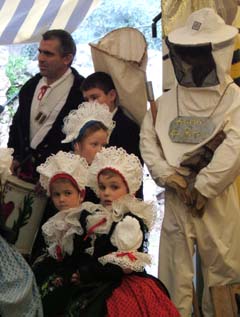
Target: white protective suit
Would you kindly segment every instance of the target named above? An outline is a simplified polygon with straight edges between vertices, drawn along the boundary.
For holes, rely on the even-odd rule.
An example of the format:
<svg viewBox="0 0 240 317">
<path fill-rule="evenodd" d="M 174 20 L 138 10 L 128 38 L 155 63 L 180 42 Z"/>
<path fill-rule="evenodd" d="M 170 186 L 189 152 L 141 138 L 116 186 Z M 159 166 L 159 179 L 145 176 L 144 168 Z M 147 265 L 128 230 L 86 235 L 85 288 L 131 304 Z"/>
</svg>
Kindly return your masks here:
<svg viewBox="0 0 240 317">
<path fill-rule="evenodd" d="M 216 150 L 210 163 L 198 173 L 194 187 L 208 199 L 202 218 L 192 216 L 187 207 L 178 197 L 175 192 L 167 187 L 165 195 L 165 215 L 162 228 L 160 246 L 159 277 L 167 287 L 173 301 L 183 317 L 191 317 L 192 305 L 192 284 L 194 273 L 193 260 L 194 244 L 197 243 L 201 259 L 204 282 L 203 308 L 204 316 L 214 316 L 208 287 L 236 282 L 240 282 L 240 254 L 239 250 L 240 232 L 240 208 L 236 185 L 234 183 L 235 178 L 240 174 L 240 90 L 234 83 L 228 84 L 233 81 L 228 74 L 231 64 L 233 49 L 233 40 L 237 32 L 233 27 L 225 25 L 224 21 L 210 9 L 205 8 L 191 14 L 184 28 L 175 30 L 169 34 L 169 41 L 181 45 L 193 45 L 211 43 L 211 53 L 216 65 L 216 71 L 219 83 L 211 86 L 208 81 L 207 87 L 191 86 L 186 87 L 181 85 L 162 95 L 157 101 L 158 111 L 154 128 L 150 110 L 146 115 L 142 125 L 140 137 L 140 145 L 142 156 L 153 178 L 158 185 L 164 186 L 168 176 L 178 173 L 183 174 L 188 172 L 179 166 L 185 156 L 201 146 L 214 137 L 218 131 L 223 130 L 227 136 Z M 215 130 L 205 140 L 198 144 L 182 143 L 173 142 L 169 136 L 169 126 L 171 121 L 178 116 L 210 117 L 215 125 Z M 200 24 L 200 30 L 193 30 L 193 26 L 196 21 Z"/>
</svg>

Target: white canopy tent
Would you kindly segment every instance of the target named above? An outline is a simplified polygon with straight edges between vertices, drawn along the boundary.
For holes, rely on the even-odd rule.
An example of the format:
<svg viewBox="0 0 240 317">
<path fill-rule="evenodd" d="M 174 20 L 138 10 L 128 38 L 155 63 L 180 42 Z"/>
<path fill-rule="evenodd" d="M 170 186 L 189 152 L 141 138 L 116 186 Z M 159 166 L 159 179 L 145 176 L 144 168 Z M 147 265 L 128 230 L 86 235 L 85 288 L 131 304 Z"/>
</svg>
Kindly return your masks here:
<svg viewBox="0 0 240 317">
<path fill-rule="evenodd" d="M 59 28 L 64 29 L 71 33 L 76 29 L 89 11 L 89 9 L 98 1 L 94 0 L 11 0 L 0 0 L 0 45 L 6 45 L 19 43 L 35 42 L 41 40 L 41 34 L 50 29 L 57 29 Z"/>
</svg>

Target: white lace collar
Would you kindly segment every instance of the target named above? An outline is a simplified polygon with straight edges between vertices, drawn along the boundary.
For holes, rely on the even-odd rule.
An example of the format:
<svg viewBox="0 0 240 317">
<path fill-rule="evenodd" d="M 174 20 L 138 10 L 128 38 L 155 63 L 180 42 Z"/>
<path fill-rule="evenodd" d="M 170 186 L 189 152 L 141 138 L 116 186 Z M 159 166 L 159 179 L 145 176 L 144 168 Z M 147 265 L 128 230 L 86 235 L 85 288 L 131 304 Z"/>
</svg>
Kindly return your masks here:
<svg viewBox="0 0 240 317">
<path fill-rule="evenodd" d="M 80 208 L 72 208 L 67 210 L 58 212 L 57 214 L 52 217 L 42 226 L 42 230 L 45 241 L 46 242 L 48 251 L 51 256 L 58 259 L 57 250 L 60 250 L 63 257 L 67 254 L 71 255 L 73 251 L 73 239 L 75 234 L 79 235 L 83 235 L 83 230 L 79 222 L 80 212 L 81 214 Z"/>
<path fill-rule="evenodd" d="M 112 217 L 114 221 L 120 221 L 126 213 L 130 212 L 138 217 L 143 220 L 149 231 L 151 229 L 155 221 L 157 212 L 157 208 L 155 204 L 152 202 L 148 202 L 137 199 L 135 196 L 130 195 L 126 195 L 113 202 L 112 207 Z"/>
</svg>

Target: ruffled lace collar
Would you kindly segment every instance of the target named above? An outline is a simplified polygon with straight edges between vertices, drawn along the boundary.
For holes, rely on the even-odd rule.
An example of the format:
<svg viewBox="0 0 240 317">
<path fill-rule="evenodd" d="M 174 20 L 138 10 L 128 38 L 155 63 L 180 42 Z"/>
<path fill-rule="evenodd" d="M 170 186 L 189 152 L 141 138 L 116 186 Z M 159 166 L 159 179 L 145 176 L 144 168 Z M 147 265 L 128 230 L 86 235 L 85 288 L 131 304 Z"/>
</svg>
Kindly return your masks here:
<svg viewBox="0 0 240 317">
<path fill-rule="evenodd" d="M 59 251 L 64 258 L 65 254 L 71 255 L 73 251 L 73 238 L 75 234 L 79 235 L 83 235 L 83 230 L 79 222 L 80 212 L 81 214 L 81 208 L 72 208 L 67 210 L 61 211 L 52 217 L 42 226 L 42 230 L 45 241 L 47 245 L 47 249 L 50 255 L 55 258 L 59 260 Z"/>
<path fill-rule="evenodd" d="M 143 220 L 149 231 L 151 229 L 155 221 L 157 212 L 157 208 L 155 204 L 152 202 L 148 202 L 140 200 L 131 195 L 126 195 L 113 202 L 112 207 L 112 215 L 113 221 L 120 221 L 126 213 L 130 212 L 138 217 Z"/>
<path fill-rule="evenodd" d="M 106 208 L 99 204 L 95 204 L 88 202 L 82 203 L 82 209 L 84 209 L 91 213 L 91 215 L 87 217 L 87 229 L 105 217 L 107 221 L 105 224 L 98 228 L 97 227 L 95 233 L 107 233 L 113 221 L 114 222 L 118 222 L 122 220 L 125 214 L 130 212 L 138 217 L 143 220 L 149 231 L 152 228 L 156 218 L 157 210 L 156 205 L 152 202 L 146 202 L 138 199 L 131 195 L 126 195 L 115 201 L 114 201 L 110 209 Z"/>
</svg>

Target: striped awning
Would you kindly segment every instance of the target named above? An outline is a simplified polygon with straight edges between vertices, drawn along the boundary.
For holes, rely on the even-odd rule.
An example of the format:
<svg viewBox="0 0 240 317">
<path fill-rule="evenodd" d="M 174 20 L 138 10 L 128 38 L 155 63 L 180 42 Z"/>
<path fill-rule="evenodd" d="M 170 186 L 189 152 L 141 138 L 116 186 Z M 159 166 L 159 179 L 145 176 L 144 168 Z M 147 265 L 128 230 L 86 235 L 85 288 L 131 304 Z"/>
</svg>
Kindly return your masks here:
<svg viewBox="0 0 240 317">
<path fill-rule="evenodd" d="M 64 29 L 71 33 L 77 28 L 86 15 L 92 5 L 97 0 L 20 0 L 0 0 L 0 45 L 5 45 L 17 43 L 34 42 L 41 40 L 41 34 L 50 29 L 57 29 L 59 28 Z"/>
</svg>

